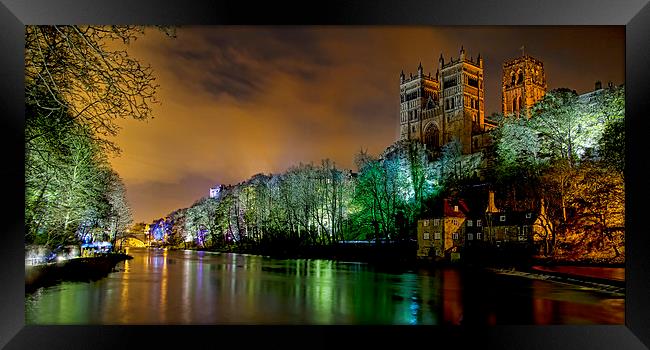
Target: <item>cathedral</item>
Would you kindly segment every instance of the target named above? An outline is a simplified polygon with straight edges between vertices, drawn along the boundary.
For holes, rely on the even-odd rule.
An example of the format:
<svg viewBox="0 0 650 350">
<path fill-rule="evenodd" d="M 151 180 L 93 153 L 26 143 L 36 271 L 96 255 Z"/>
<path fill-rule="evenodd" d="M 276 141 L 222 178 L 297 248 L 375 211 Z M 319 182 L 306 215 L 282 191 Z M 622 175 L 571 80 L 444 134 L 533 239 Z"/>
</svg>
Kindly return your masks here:
<svg viewBox="0 0 650 350">
<path fill-rule="evenodd" d="M 475 59 L 466 55 L 465 51 L 462 47 L 458 58 L 450 58 L 449 62 L 445 62 L 441 53 L 435 75 L 424 74 L 421 62 L 415 75 L 411 74 L 407 77 L 402 70 L 400 77 L 400 140 L 419 140 L 430 150 L 437 151 L 445 144 L 455 139 L 459 140 L 464 154 L 475 153 L 490 143 L 488 131 L 496 126 L 495 122 L 486 119 L 484 107 L 484 61 L 480 54 Z M 542 98 L 547 90 L 542 62 L 522 53 L 522 56 L 503 63 L 502 98 L 502 113 L 507 116 L 512 115 L 517 116 Z"/>
</svg>

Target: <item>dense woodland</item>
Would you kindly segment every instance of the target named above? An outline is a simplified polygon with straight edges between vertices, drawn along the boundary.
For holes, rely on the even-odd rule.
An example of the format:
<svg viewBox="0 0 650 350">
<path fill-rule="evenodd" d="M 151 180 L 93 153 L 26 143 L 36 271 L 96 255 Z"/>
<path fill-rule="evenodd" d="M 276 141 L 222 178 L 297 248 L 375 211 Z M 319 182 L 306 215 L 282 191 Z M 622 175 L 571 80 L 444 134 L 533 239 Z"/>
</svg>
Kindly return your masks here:
<svg viewBox="0 0 650 350">
<path fill-rule="evenodd" d="M 462 155 L 459 140 L 453 140 L 439 150 L 431 151 L 418 143 L 400 141 L 391 145 L 381 155 L 372 155 L 362 150 L 356 154 L 356 169 L 342 169 L 327 158 L 318 164 L 299 164 L 280 174 L 258 174 L 238 184 L 225 186 L 217 198 L 202 198 L 188 208 L 179 209 L 151 223 L 149 233 L 156 239 L 171 247 L 193 247 L 211 249 L 237 249 L 247 247 L 299 247 L 331 245 L 343 240 L 374 240 L 378 242 L 407 242 L 414 238 L 417 219 L 430 215 L 432 207 L 444 198 L 471 196 L 478 186 L 489 186 L 498 192 L 499 207 L 537 210 L 541 199 L 546 203 L 546 214 L 553 225 L 536 238 L 542 248 L 541 255 L 561 259 L 585 259 L 620 262 L 624 257 L 624 113 L 624 87 L 610 87 L 588 98 L 580 98 L 575 91 L 564 89 L 552 90 L 530 110 L 531 119 L 494 114 L 489 118 L 498 122 L 498 127 L 492 130 L 493 144 L 481 153 Z M 119 131 L 114 121 L 118 118 L 151 119 L 151 105 L 156 103 L 157 86 L 151 68 L 133 59 L 123 50 L 112 49 L 106 44 L 115 41 L 127 44 L 145 31 L 140 27 L 26 26 L 25 75 L 26 116 L 25 137 L 25 239 L 27 245 L 36 244 L 53 248 L 64 244 L 77 244 L 88 238 L 114 241 L 124 235 L 132 222 L 124 184 L 106 159 L 120 150 L 107 139 Z M 142 232 L 145 223 L 137 223 L 131 232 Z M 158 28 L 172 36 L 168 28 Z"/>
</svg>

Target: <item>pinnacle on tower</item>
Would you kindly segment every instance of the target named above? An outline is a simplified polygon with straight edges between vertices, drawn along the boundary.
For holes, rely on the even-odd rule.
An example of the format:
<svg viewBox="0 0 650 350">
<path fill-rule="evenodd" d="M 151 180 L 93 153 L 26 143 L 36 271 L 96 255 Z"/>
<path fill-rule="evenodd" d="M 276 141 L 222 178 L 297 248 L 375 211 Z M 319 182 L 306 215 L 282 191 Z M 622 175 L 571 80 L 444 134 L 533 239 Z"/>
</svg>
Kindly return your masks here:
<svg viewBox="0 0 650 350">
<path fill-rule="evenodd" d="M 442 63 L 444 63 L 444 61 L 442 53 L 441 53 L 439 58 L 439 62 Z"/>
<path fill-rule="evenodd" d="M 464 52 L 464 48 L 462 44 L 461 46 L 460 53 L 463 54 L 464 54 L 465 50 Z"/>
</svg>

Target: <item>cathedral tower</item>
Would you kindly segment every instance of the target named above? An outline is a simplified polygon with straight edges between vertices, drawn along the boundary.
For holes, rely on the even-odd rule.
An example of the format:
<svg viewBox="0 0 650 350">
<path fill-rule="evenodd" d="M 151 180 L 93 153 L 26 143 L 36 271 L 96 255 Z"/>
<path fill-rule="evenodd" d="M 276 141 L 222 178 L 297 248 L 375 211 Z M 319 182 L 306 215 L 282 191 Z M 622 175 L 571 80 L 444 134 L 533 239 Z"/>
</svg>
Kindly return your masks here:
<svg viewBox="0 0 650 350">
<path fill-rule="evenodd" d="M 423 70 L 421 62 L 418 67 L 416 75 L 410 74 L 407 78 L 402 71 L 400 75 L 400 140 L 417 140 L 424 142 L 424 121 L 430 113 L 426 110 L 431 110 L 438 100 L 439 96 L 439 83 L 436 77 L 429 74 L 425 75 Z"/>
<path fill-rule="evenodd" d="M 461 47 L 459 58 L 455 61 L 452 57 L 449 62 L 445 63 L 441 55 L 439 62 L 441 95 L 440 99 L 443 115 L 442 121 L 444 125 L 443 144 L 455 138 L 460 140 L 463 154 L 473 153 L 472 135 L 485 131 L 484 108 L 484 87 L 483 83 L 484 75 L 483 60 L 479 54 L 476 60 L 467 57 L 464 49 Z"/>
<path fill-rule="evenodd" d="M 504 116 L 512 115 L 519 116 L 523 110 L 527 110 L 531 107 L 545 95 L 547 87 L 545 77 L 544 70 L 542 62 L 524 53 L 522 56 L 503 63 L 502 98 L 502 112 Z M 531 117 L 527 111 L 526 117 Z"/>
</svg>

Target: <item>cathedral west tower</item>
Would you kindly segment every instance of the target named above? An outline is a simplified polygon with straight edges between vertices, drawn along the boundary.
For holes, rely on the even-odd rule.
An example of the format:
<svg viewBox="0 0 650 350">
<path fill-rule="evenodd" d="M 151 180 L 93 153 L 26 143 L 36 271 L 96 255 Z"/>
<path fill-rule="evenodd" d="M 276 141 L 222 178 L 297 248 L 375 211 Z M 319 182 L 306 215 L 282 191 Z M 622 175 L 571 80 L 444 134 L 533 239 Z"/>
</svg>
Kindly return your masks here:
<svg viewBox="0 0 650 350">
<path fill-rule="evenodd" d="M 476 60 L 466 56 L 465 51 L 461 46 L 460 54 L 458 59 L 451 58 L 449 62 L 445 62 L 441 54 L 438 64 L 438 70 L 435 75 L 428 74 L 424 75 L 421 63 L 418 67 L 417 75 L 409 74 L 408 78 L 402 71 L 400 75 L 400 140 L 417 140 L 421 142 L 431 151 L 437 151 L 445 144 L 455 138 L 459 140 L 464 154 L 472 153 L 478 149 L 479 144 L 473 140 L 473 135 L 481 133 L 486 130 L 484 111 L 483 60 L 479 55 Z"/>
</svg>

